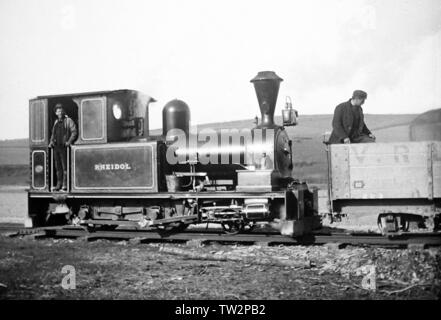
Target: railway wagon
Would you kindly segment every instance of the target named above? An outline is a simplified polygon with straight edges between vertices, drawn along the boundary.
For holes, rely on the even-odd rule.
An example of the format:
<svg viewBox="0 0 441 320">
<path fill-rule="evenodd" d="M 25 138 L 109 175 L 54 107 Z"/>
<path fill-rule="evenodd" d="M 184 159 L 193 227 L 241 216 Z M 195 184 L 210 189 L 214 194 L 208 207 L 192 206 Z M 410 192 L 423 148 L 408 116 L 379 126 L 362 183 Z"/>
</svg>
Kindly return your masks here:
<svg viewBox="0 0 441 320">
<path fill-rule="evenodd" d="M 215 142 L 191 144 L 190 121 L 190 109 L 186 103 L 180 100 L 172 100 L 163 107 L 163 134 L 152 135 L 149 130 L 149 104 L 156 101 L 151 97 L 135 90 L 122 90 L 62 95 L 42 96 L 30 100 L 30 148 L 31 184 L 28 194 L 28 227 L 69 223 L 87 226 L 91 230 L 98 228 L 112 229 L 122 226 L 173 231 L 179 231 L 194 223 L 215 223 L 221 225 L 226 233 L 235 233 L 249 230 L 260 224 L 271 223 L 283 234 L 291 236 L 303 235 L 320 226 L 317 190 L 310 190 L 306 184 L 297 182 L 292 176 L 292 143 L 284 127 L 296 124 L 296 112 L 289 104 L 283 111 L 283 124 L 275 124 L 274 117 L 279 87 L 283 80 L 271 71 L 260 72 L 251 80 L 255 89 L 261 113 L 261 121 L 247 134 L 232 132 L 226 137 L 217 134 L 211 137 L 219 140 Z M 68 151 L 68 192 L 55 192 L 56 178 L 52 151 L 48 146 L 55 117 L 53 109 L 57 103 L 62 103 L 68 116 L 76 122 L 79 132 L 77 141 Z M 184 144 L 178 144 L 182 137 L 186 138 Z M 170 162 L 170 155 L 178 160 Z"/>
<path fill-rule="evenodd" d="M 349 144 L 336 144 L 327 146 L 328 164 L 328 194 L 330 201 L 330 212 L 337 215 L 348 215 L 356 213 L 378 213 L 378 226 L 383 233 L 421 229 L 438 229 L 441 210 L 441 141 L 419 141 L 413 142 L 379 143 Z"/>
</svg>

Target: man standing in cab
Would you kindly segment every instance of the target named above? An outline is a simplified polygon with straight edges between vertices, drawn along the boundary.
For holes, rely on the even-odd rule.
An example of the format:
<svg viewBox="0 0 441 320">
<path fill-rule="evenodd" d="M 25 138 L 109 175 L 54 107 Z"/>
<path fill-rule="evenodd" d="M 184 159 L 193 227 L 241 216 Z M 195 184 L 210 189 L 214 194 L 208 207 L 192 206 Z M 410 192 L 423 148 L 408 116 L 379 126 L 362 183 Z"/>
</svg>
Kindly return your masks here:
<svg viewBox="0 0 441 320">
<path fill-rule="evenodd" d="M 62 188 L 62 191 L 67 191 L 67 148 L 71 146 L 77 137 L 77 128 L 74 121 L 66 115 L 62 103 L 57 103 L 55 107 L 55 112 L 57 119 L 54 124 L 50 141 L 49 148 L 53 148 L 54 158 L 57 180 L 57 184 L 53 191 L 58 191 Z"/>
<path fill-rule="evenodd" d="M 353 93 L 352 98 L 347 101 L 340 104 L 335 108 L 334 115 L 332 123 L 333 129 L 332 133 L 329 139 L 329 143 L 333 144 L 346 143 L 344 144 L 353 143 L 370 143 L 375 142 L 375 137 L 367 127 L 364 121 L 364 116 L 362 106 L 367 98 L 367 93 L 361 90 L 355 90 Z"/>
</svg>

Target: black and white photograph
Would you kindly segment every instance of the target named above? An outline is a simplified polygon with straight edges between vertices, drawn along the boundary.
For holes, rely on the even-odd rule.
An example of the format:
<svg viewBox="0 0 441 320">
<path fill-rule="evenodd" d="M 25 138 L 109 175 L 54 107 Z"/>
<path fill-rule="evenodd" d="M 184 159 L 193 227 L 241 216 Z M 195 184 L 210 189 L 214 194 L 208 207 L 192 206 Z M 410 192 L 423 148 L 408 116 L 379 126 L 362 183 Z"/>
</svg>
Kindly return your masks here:
<svg viewBox="0 0 441 320">
<path fill-rule="evenodd" d="M 293 312 L 294 300 L 440 300 L 441 288 L 441 1 L 435 0 L 87 0 L 0 0 L 0 304 L 13 300 L 142 300 L 152 308 L 158 303 L 165 314 L 174 318 L 275 317 L 275 302 Z"/>
</svg>

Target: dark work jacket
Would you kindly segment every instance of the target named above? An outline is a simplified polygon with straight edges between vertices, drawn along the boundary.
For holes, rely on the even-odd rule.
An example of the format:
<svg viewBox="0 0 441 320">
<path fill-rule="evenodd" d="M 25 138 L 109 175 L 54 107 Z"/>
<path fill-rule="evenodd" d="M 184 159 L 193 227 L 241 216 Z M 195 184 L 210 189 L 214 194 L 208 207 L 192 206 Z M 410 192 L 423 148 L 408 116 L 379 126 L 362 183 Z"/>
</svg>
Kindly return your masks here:
<svg viewBox="0 0 441 320">
<path fill-rule="evenodd" d="M 354 122 L 353 116 L 351 108 L 352 108 L 351 99 L 348 101 L 340 104 L 335 108 L 333 120 L 332 122 L 333 130 L 329 139 L 329 143 L 334 144 L 343 143 L 344 138 L 353 138 L 362 135 L 368 135 L 372 133 L 367 127 L 364 121 L 363 109 L 359 106 L 356 107 L 360 113 L 360 117 L 359 126 L 353 131 L 353 135 L 354 136 L 350 137 L 351 130 Z"/>
<path fill-rule="evenodd" d="M 63 121 L 65 130 L 64 131 L 65 133 L 63 141 L 59 144 L 63 145 L 67 142 L 71 143 L 72 144 L 75 140 L 77 136 L 77 128 L 74 121 L 70 118 L 66 116 L 65 116 L 62 121 Z M 50 141 L 52 144 L 56 145 L 55 136 L 55 132 L 56 124 L 57 124 L 59 120 L 57 119 L 54 124 Z"/>
</svg>

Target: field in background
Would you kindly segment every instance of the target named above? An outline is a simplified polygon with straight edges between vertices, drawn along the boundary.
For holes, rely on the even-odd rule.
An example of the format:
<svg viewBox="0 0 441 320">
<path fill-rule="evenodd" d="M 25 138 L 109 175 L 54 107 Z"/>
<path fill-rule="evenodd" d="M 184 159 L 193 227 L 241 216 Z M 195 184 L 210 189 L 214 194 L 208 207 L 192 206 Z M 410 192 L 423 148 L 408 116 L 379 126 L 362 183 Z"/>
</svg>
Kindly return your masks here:
<svg viewBox="0 0 441 320">
<path fill-rule="evenodd" d="M 25 217 L 27 213 L 27 195 L 23 187 L 0 186 L 0 223 L 23 223 Z"/>
<path fill-rule="evenodd" d="M 29 162 L 29 146 L 28 139 L 16 139 L 12 140 L 0 140 L 0 166 L 7 165 L 27 165 Z"/>
<path fill-rule="evenodd" d="M 11 185 L 15 186 L 20 185 L 29 185 L 29 158 L 30 160 L 29 151 L 29 144 L 27 139 L 16 139 L 14 140 L 6 140 L 0 141 L 0 185 Z"/>
<path fill-rule="evenodd" d="M 29 165 L 28 164 L 24 165 L 0 165 L 0 185 L 13 186 L 20 186 L 29 185 L 30 180 Z"/>
</svg>

